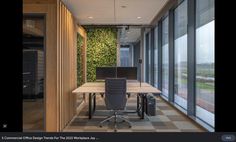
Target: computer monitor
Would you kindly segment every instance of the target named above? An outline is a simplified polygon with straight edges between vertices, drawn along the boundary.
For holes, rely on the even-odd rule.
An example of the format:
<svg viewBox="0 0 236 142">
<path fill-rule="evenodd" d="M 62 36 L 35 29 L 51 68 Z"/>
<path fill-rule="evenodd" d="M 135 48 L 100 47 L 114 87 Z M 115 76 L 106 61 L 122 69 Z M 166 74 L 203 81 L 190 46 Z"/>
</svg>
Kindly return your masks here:
<svg viewBox="0 0 236 142">
<path fill-rule="evenodd" d="M 137 67 L 117 67 L 117 78 L 126 78 L 128 80 L 137 80 Z"/>
<path fill-rule="evenodd" d="M 107 78 L 116 78 L 116 67 L 96 67 L 96 80 L 105 80 Z"/>
</svg>

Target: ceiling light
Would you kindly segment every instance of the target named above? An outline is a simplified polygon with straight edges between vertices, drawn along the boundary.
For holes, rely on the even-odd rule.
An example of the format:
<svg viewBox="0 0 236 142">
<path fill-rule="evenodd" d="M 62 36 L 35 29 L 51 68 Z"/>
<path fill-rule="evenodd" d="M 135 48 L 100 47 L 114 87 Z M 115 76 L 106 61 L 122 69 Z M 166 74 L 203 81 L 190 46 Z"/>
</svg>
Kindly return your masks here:
<svg viewBox="0 0 236 142">
<path fill-rule="evenodd" d="M 141 19 L 143 17 L 138 16 L 137 19 Z"/>
<path fill-rule="evenodd" d="M 93 19 L 93 17 L 91 16 L 87 17 L 90 19 Z"/>
<path fill-rule="evenodd" d="M 125 8 L 128 6 L 123 5 L 120 7 Z"/>
</svg>

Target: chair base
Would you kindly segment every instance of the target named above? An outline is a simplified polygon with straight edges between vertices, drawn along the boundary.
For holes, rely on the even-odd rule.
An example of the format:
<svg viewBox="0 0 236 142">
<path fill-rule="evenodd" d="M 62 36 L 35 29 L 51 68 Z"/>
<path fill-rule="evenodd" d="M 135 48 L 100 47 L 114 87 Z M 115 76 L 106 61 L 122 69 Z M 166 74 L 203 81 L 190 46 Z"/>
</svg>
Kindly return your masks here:
<svg viewBox="0 0 236 142">
<path fill-rule="evenodd" d="M 114 119 L 114 131 L 117 132 L 117 125 L 118 121 L 117 120 L 119 119 L 123 121 L 121 122 L 127 122 L 129 126 L 130 129 L 132 127 L 131 122 L 122 115 L 119 115 L 117 111 L 115 111 L 113 115 L 106 118 L 105 120 L 101 121 L 99 126 L 102 127 L 105 122 L 108 122 L 112 119 Z"/>
</svg>

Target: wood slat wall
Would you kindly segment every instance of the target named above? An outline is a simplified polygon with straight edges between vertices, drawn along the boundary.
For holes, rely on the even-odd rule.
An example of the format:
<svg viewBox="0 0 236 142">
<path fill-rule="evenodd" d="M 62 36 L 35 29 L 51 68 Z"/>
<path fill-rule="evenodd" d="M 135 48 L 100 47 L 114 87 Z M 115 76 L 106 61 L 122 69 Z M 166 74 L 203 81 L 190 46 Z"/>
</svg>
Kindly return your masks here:
<svg viewBox="0 0 236 142">
<path fill-rule="evenodd" d="M 75 101 L 76 103 L 75 96 L 71 93 L 77 86 L 77 73 L 76 75 L 77 69 L 77 36 L 77 26 L 74 19 L 73 15 L 71 13 L 61 1 L 58 1 L 58 31 L 59 35 L 58 36 L 58 46 L 59 50 L 58 56 L 59 56 L 58 60 L 60 61 L 59 74 L 59 85 L 60 83 L 58 90 L 60 90 L 59 97 L 60 110 L 60 114 L 59 118 L 60 122 L 60 131 L 69 123 L 75 114 L 76 111 L 75 106 Z"/>
<path fill-rule="evenodd" d="M 46 60 L 45 67 L 45 95 L 45 131 L 49 132 L 53 132 L 60 131 L 67 125 L 76 113 L 75 104 L 75 96 L 71 94 L 72 90 L 77 87 L 77 30 L 78 28 L 73 16 L 70 12 L 60 0 L 23 0 L 23 14 L 42 14 L 46 16 L 46 46 L 45 51 L 46 55 L 45 62 Z"/>
</svg>

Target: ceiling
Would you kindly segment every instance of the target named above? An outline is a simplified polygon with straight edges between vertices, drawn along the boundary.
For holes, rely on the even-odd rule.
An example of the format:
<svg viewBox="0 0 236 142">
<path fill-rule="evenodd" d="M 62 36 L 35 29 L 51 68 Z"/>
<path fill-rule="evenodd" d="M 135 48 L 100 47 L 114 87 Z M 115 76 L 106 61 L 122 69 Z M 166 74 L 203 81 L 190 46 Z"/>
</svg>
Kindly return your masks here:
<svg viewBox="0 0 236 142">
<path fill-rule="evenodd" d="M 62 0 L 65 4 L 70 10 L 78 21 L 79 25 L 149 25 L 150 23 L 157 14 L 167 2 L 169 0 Z"/>
</svg>

